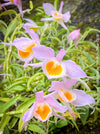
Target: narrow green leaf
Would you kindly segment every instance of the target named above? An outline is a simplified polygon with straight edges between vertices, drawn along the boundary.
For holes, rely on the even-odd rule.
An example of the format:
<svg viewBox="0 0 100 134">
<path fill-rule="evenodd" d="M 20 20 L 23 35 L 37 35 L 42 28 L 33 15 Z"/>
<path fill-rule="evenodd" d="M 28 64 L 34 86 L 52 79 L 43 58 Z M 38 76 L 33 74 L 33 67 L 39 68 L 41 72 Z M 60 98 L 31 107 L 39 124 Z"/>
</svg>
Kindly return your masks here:
<svg viewBox="0 0 100 134">
<path fill-rule="evenodd" d="M 18 118 L 14 117 L 11 121 L 9 125 L 9 127 L 10 129 L 14 127 L 18 120 Z"/>
<path fill-rule="evenodd" d="M 79 115 L 80 113 L 81 120 L 83 124 L 84 125 L 85 125 L 89 115 L 89 107 L 87 106 L 82 107 L 84 108 L 79 108 L 78 111 Z"/>
<path fill-rule="evenodd" d="M 40 134 L 46 134 L 46 132 L 38 126 L 34 124 L 30 124 L 28 128 L 30 130 L 34 132 L 36 132 Z"/>
<path fill-rule="evenodd" d="M 9 10 L 7 11 L 9 12 L 5 11 L 0 14 L 0 17 L 4 15 L 8 15 L 8 13 L 11 14 L 16 14 L 18 13 L 14 10 Z"/>
<path fill-rule="evenodd" d="M 20 97 L 21 96 L 17 96 L 15 97 L 14 97 L 11 99 L 6 103 L 0 106 L 0 114 L 4 112 L 11 106 L 15 104 Z"/>
<path fill-rule="evenodd" d="M 5 40 L 6 41 L 8 36 L 12 34 L 18 25 L 19 25 L 21 20 L 20 19 L 18 15 L 15 19 L 14 17 L 14 20 L 10 22 L 10 23 L 8 27 L 6 33 L 4 41 Z"/>
<path fill-rule="evenodd" d="M 17 110 L 29 109 L 27 108 L 29 107 L 33 104 L 35 100 L 35 96 L 34 96 L 30 98 L 29 98 L 16 108 L 18 109 Z"/>
<path fill-rule="evenodd" d="M 56 128 L 61 128 L 68 125 L 68 120 L 62 120 L 62 119 L 58 121 L 56 125 L 58 127 Z"/>
<path fill-rule="evenodd" d="M 4 114 L 1 120 L 0 125 L 0 131 L 4 129 L 4 128 L 8 123 L 11 118 L 11 117 L 5 114 Z"/>
</svg>

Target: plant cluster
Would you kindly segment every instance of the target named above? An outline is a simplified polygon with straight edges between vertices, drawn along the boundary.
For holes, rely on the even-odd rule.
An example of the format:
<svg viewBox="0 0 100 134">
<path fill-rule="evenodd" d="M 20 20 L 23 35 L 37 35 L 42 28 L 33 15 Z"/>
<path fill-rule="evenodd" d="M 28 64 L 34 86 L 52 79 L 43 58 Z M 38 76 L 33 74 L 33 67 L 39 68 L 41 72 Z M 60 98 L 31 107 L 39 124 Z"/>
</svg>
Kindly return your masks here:
<svg viewBox="0 0 100 134">
<path fill-rule="evenodd" d="M 8 5 L 13 4 L 17 6 L 20 12 L 19 14 L 12 10 L 7 10 L 1 13 L 0 16 L 10 15 L 11 21 L 8 26 L 4 21 L 0 20 L 0 29 L 4 36 L 4 41 L 1 40 L 0 45 L 0 52 L 1 56 L 0 63 L 3 68 L 3 72 L 0 74 L 3 79 L 0 84 L 0 116 L 1 120 L 0 125 L 0 131 L 4 131 L 4 133 L 9 133 L 9 131 L 13 131 L 13 133 L 27 131 L 27 133 L 35 132 L 43 134 L 48 133 L 54 133 L 56 130 L 56 128 L 61 128 L 70 124 L 78 129 L 77 122 L 78 117 L 82 121 L 83 125 L 90 121 L 91 123 L 91 119 L 87 121 L 90 116 L 95 116 L 94 122 L 97 119 L 100 108 L 99 109 L 100 99 L 99 74 L 99 46 L 92 42 L 85 40 L 89 33 L 100 33 L 100 31 L 96 29 L 91 28 L 87 28 L 83 34 L 80 33 L 80 29 L 76 29 L 76 27 L 72 26 L 65 26 L 67 22 L 71 23 L 70 19 L 71 15 L 69 11 L 62 13 L 64 3 L 65 2 L 61 1 L 59 10 L 57 10 L 58 0 L 54 0 L 54 6 L 49 3 L 43 3 L 43 7 L 36 8 L 37 12 L 33 19 L 25 18 L 24 15 L 26 12 L 30 14 L 33 7 L 32 1 L 30 1 L 30 9 L 22 10 L 22 5 L 21 0 L 9 0 L 4 0 L 6 3 L 0 5 L 0 9 Z M 13 19 L 12 14 L 15 14 Z"/>
</svg>

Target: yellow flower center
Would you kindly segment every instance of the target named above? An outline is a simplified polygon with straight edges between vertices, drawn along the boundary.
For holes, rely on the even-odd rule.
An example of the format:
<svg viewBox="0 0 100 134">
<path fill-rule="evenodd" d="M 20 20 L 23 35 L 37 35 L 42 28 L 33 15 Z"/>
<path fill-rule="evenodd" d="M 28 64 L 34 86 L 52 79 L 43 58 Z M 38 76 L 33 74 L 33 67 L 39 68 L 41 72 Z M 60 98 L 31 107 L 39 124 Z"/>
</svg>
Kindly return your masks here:
<svg viewBox="0 0 100 134">
<path fill-rule="evenodd" d="M 32 47 L 33 47 L 37 44 L 33 44 L 29 46 L 24 49 L 24 50 L 28 52 L 24 52 L 20 50 L 18 50 L 18 52 L 21 58 L 28 58 L 31 53 L 33 53 Z"/>
<path fill-rule="evenodd" d="M 48 74 L 53 76 L 60 75 L 61 74 L 63 70 L 62 66 L 58 64 L 53 61 L 49 61 L 49 63 L 48 61 L 46 65 L 46 69 L 48 73 Z"/>
<path fill-rule="evenodd" d="M 46 119 L 48 115 L 51 111 L 50 107 L 48 105 L 44 104 L 43 104 L 39 106 L 38 106 L 35 112 L 40 115 L 41 119 L 44 120 Z"/>
<path fill-rule="evenodd" d="M 12 0 L 8 0 L 13 3 L 15 2 Z"/>
<path fill-rule="evenodd" d="M 58 21 L 61 19 L 62 15 L 62 14 L 55 12 L 54 15 L 55 15 L 54 18 L 57 22 Z M 56 17 L 55 18 L 55 16 L 56 16 Z"/>
<path fill-rule="evenodd" d="M 28 58 L 30 54 L 30 52 L 24 52 L 20 50 L 18 50 L 18 52 L 21 58 Z"/>
<path fill-rule="evenodd" d="M 29 46 L 24 49 L 24 50 L 28 52 L 33 53 L 32 47 L 36 46 L 36 44 L 33 44 Z"/>
<path fill-rule="evenodd" d="M 69 92 L 67 91 L 66 93 L 63 89 L 59 89 L 61 90 L 61 93 L 62 91 L 65 97 L 65 99 L 66 97 L 68 101 L 71 101 L 73 99 L 73 95 Z M 60 95 L 59 93 L 58 96 L 59 98 L 63 103 L 64 101 Z"/>
</svg>

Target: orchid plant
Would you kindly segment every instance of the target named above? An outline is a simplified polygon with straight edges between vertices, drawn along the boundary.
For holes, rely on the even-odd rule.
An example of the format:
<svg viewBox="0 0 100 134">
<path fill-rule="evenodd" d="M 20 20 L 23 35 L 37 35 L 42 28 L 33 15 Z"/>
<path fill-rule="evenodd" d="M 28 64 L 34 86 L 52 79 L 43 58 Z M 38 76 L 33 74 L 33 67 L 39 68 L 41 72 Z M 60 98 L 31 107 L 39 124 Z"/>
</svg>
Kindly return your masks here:
<svg viewBox="0 0 100 134">
<path fill-rule="evenodd" d="M 98 105 L 100 102 L 99 96 L 95 90 L 91 88 L 91 82 L 95 88 L 94 84 L 99 78 L 96 73 L 96 69 L 92 68 L 98 64 L 94 61 L 95 55 L 91 56 L 85 47 L 89 44 L 89 50 L 92 47 L 97 49 L 96 45 L 88 41 L 84 41 L 87 35 L 92 32 L 100 32 L 99 30 L 95 29 L 91 29 L 87 32 L 86 30 L 82 35 L 80 29 L 76 30 L 71 26 L 67 27 L 64 23 L 68 22 L 71 17 L 69 10 L 63 14 L 62 9 L 65 2 L 61 1 L 59 10 L 57 10 L 52 4 L 48 3 L 43 3 L 43 8 L 39 9 L 40 13 L 36 16 L 40 15 L 45 12 L 48 15 L 53 17 L 47 18 L 43 18 L 37 22 L 35 16 L 34 20 L 24 17 L 21 0 L 4 0 L 4 2 L 9 2 L 0 5 L 1 8 L 8 5 L 12 4 L 16 5 L 19 9 L 21 16 L 14 14 L 16 16 L 8 26 L 2 21 L 0 21 L 3 30 L 1 29 L 5 37 L 0 43 L 0 49 L 3 49 L 4 53 L 0 51 L 1 54 L 5 56 L 2 61 L 3 65 L 4 73 L 1 74 L 5 76 L 4 77 L 0 85 L 1 96 L 0 94 L 0 118 L 2 118 L 0 124 L 0 132 L 8 128 L 6 124 L 10 125 L 9 128 L 14 128 L 18 122 L 18 132 L 25 131 L 27 130 L 43 134 L 53 133 L 56 128 L 60 126 L 60 128 L 71 124 L 70 121 L 74 124 L 78 131 L 77 118 L 81 118 L 80 119 L 84 125 L 86 123 L 89 116 L 89 108 L 92 114 L 93 114 L 95 110 L 99 109 Z M 98 93 L 100 88 L 97 88 Z M 60 24 L 62 28 L 57 25 Z M 58 5 L 56 0 L 55 0 L 56 4 Z M 81 49 L 81 44 L 83 44 Z M 43 20 L 45 23 L 44 25 Z M 47 21 L 54 21 L 50 22 Z M 32 5 L 29 6 L 32 7 Z"/>
</svg>

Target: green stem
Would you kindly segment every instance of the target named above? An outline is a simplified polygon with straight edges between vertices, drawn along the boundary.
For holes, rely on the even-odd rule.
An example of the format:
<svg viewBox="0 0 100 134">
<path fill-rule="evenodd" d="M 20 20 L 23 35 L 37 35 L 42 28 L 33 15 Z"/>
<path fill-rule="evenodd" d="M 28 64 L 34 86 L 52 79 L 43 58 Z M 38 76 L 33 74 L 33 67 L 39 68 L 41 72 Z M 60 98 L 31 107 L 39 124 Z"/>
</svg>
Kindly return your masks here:
<svg viewBox="0 0 100 134">
<path fill-rule="evenodd" d="M 20 114 L 24 111 L 22 110 L 18 111 L 15 111 L 7 112 L 6 115 L 11 115 Z M 4 116 L 2 115 L 4 114 L 0 114 L 0 117 Z"/>
</svg>

